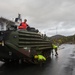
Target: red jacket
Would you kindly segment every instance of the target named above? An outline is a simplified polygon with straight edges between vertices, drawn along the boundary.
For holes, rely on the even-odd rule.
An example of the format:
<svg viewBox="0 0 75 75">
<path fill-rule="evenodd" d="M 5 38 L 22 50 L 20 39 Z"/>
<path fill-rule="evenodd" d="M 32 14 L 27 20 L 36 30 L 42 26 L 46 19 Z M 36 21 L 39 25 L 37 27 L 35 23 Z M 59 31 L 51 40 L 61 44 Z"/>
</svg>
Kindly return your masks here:
<svg viewBox="0 0 75 75">
<path fill-rule="evenodd" d="M 27 24 L 24 22 L 22 22 L 20 26 L 19 25 L 18 29 L 26 29 L 27 28 Z"/>
</svg>

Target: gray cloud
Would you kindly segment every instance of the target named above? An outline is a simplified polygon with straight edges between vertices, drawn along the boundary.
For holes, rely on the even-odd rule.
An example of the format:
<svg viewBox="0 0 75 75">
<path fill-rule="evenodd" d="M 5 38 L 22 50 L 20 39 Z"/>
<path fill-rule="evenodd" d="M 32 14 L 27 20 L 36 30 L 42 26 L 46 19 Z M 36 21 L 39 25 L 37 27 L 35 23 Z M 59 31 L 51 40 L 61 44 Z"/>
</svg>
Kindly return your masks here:
<svg viewBox="0 0 75 75">
<path fill-rule="evenodd" d="M 40 31 L 44 33 L 44 32 L 47 33 L 48 36 L 53 35 L 55 35 L 56 30 L 59 30 L 57 31 L 61 33 L 60 34 L 66 35 L 70 35 L 75 33 L 74 29 L 72 28 L 75 28 L 75 8 L 74 10 L 75 6 L 75 0 L 0 0 L 0 16 L 2 16 L 9 19 L 13 19 L 13 18 L 17 17 L 18 12 L 19 13 L 23 15 L 22 16 L 23 19 L 26 18 L 28 19 L 28 23 L 29 25 L 39 29 Z M 69 30 L 66 30 L 67 29 Z"/>
</svg>

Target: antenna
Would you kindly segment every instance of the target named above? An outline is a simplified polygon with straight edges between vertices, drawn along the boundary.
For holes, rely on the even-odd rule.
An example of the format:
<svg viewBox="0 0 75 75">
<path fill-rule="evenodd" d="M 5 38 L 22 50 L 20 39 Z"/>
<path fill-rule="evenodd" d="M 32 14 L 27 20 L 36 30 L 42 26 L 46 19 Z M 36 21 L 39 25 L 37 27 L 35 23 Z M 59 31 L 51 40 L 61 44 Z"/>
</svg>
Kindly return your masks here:
<svg viewBox="0 0 75 75">
<path fill-rule="evenodd" d="M 21 19 L 21 14 L 18 13 L 18 19 Z"/>
</svg>

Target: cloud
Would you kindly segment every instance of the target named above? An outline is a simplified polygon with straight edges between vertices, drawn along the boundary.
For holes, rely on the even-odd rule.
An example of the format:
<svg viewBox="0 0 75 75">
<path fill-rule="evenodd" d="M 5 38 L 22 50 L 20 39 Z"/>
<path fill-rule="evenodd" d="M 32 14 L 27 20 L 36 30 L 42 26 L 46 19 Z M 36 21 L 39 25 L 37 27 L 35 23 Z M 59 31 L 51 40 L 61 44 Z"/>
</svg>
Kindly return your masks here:
<svg viewBox="0 0 75 75">
<path fill-rule="evenodd" d="M 26 18 L 28 19 L 28 23 L 29 25 L 39 29 L 40 31 L 44 33 L 45 32 L 46 32 L 48 36 L 53 35 L 55 35 L 56 28 L 59 32 L 62 32 L 59 34 L 68 35 L 74 34 L 74 31 L 70 31 L 70 27 L 71 29 L 74 28 L 75 28 L 75 8 L 74 10 L 75 6 L 75 0 L 0 0 L 0 16 L 2 16 L 6 18 L 11 19 L 17 17 L 18 12 L 19 13 L 23 15 L 22 16 L 23 19 Z M 68 29 L 68 31 L 65 30 Z M 51 33 L 52 31 L 52 35 Z"/>
</svg>

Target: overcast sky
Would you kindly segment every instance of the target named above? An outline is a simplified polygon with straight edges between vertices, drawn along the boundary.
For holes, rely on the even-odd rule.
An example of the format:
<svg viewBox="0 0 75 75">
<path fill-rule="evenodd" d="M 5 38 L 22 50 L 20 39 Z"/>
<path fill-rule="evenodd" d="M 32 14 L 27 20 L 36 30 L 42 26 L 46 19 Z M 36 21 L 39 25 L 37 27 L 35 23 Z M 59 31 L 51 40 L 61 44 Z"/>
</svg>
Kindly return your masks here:
<svg viewBox="0 0 75 75">
<path fill-rule="evenodd" d="M 66 35 L 68 36 L 71 35 L 75 34 L 75 0 L 0 0 L 0 16 L 4 17 L 5 18 L 13 20 L 16 16 L 17 18 L 17 16 L 19 12 L 24 20 L 25 17 L 28 21 L 27 22 L 30 26 L 35 27 L 35 28 L 40 30 L 43 33 L 47 34 L 47 36 L 52 36 L 57 34 Z"/>
</svg>

